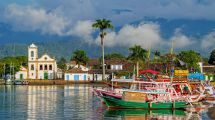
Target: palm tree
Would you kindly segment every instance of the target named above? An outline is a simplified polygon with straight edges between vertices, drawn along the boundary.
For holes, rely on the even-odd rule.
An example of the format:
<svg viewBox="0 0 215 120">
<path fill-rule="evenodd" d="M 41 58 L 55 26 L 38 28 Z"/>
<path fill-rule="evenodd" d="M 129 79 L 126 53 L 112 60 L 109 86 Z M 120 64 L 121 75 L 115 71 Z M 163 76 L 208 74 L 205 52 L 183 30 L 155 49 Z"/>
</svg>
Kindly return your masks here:
<svg viewBox="0 0 215 120">
<path fill-rule="evenodd" d="M 102 80 L 106 79 L 105 78 L 105 69 L 104 54 L 104 38 L 106 34 L 105 30 L 108 29 L 113 29 L 113 25 L 112 25 L 110 20 L 104 19 L 99 19 L 97 20 L 96 21 L 96 22 L 92 24 L 93 29 L 94 28 L 98 28 L 100 31 L 101 44 L 102 48 L 102 72 L 103 70 L 102 74 L 103 72 L 102 76 Z"/>
<path fill-rule="evenodd" d="M 143 49 L 141 46 L 137 45 L 134 46 L 130 48 L 129 47 L 130 55 L 129 54 L 128 59 L 133 61 L 136 62 L 136 73 L 137 71 L 136 76 L 137 78 L 139 75 L 139 63 L 145 61 L 145 60 L 147 57 L 147 50 Z"/>
<path fill-rule="evenodd" d="M 87 56 L 85 51 L 83 50 L 78 50 L 74 51 L 72 56 L 71 59 L 71 60 L 75 60 L 77 62 L 78 66 L 79 69 L 81 63 L 82 64 L 86 64 L 89 58 Z"/>
</svg>

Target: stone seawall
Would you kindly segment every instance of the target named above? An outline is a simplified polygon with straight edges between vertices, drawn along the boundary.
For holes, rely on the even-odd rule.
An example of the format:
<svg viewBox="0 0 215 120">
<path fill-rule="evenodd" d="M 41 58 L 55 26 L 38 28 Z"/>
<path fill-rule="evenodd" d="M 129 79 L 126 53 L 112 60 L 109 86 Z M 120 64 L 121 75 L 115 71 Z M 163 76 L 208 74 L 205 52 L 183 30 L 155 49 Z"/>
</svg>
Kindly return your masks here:
<svg viewBox="0 0 215 120">
<path fill-rule="evenodd" d="M 93 83 L 97 84 L 101 84 L 104 82 L 100 81 L 86 81 L 82 80 L 81 82 L 81 80 L 77 81 L 73 81 L 59 80 L 25 80 L 23 81 L 28 81 L 29 85 L 60 85 L 75 84 L 95 84 Z M 0 81 L 0 85 L 3 85 L 4 83 L 4 81 Z"/>
<path fill-rule="evenodd" d="M 29 85 L 59 85 L 74 84 L 84 84 L 99 83 L 104 83 L 102 82 L 97 82 L 99 81 L 94 82 L 90 81 L 83 81 L 85 80 L 81 81 L 82 80 L 78 81 L 73 81 L 59 80 L 27 80 L 29 83 Z"/>
</svg>

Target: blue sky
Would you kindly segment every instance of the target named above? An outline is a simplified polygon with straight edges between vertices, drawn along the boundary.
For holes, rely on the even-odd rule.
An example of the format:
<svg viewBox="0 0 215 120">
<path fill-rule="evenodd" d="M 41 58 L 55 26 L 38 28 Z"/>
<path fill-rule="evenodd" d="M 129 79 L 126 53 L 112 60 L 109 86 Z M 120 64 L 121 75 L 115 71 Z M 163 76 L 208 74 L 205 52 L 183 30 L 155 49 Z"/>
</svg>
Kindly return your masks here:
<svg viewBox="0 0 215 120">
<path fill-rule="evenodd" d="M 111 20 L 116 27 L 121 26 L 122 28 L 117 32 L 110 32 L 107 36 L 107 46 L 112 46 L 121 45 L 122 40 L 125 46 L 129 46 L 135 44 L 141 44 L 144 48 L 155 47 L 158 45 L 167 44 L 161 34 L 160 24 L 151 22 L 147 22 L 143 20 L 144 17 L 155 18 L 164 18 L 170 20 L 178 19 L 199 20 L 206 20 L 215 21 L 215 0 L 0 0 L 0 22 L 11 26 L 11 30 L 15 32 L 38 32 L 38 34 L 46 36 L 51 35 L 62 37 L 69 36 L 76 36 L 81 38 L 79 39 L 91 43 L 99 43 L 99 39 L 92 36 L 95 31 L 91 27 L 92 22 L 96 19 L 101 18 L 107 18 Z M 175 40 L 176 47 L 181 48 L 197 44 L 203 49 L 213 49 L 215 45 L 215 33 L 213 30 L 199 38 L 194 38 L 196 37 L 183 34 L 183 28 L 175 28 L 174 33 L 167 41 Z M 136 26 L 130 25 L 133 21 L 140 21 L 140 24 Z M 133 39 L 132 43 L 129 39 Z"/>
</svg>

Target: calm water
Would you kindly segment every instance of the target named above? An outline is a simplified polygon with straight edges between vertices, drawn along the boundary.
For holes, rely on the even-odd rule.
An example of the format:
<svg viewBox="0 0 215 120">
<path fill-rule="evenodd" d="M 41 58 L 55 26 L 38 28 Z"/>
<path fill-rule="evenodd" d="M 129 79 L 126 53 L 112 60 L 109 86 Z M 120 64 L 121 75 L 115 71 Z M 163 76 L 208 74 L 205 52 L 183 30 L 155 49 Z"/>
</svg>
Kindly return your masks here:
<svg viewBox="0 0 215 120">
<path fill-rule="evenodd" d="M 41 119 L 48 119 L 55 120 L 53 119 L 61 120 L 76 119 L 99 120 L 103 119 L 110 120 L 141 120 L 148 119 L 157 120 L 161 120 L 170 119 L 168 120 L 176 119 L 180 120 L 195 119 L 212 119 L 207 115 L 208 108 L 213 107 L 213 104 L 205 104 L 200 107 L 189 109 L 189 111 L 183 111 L 179 110 L 175 111 L 165 110 L 160 111 L 128 110 L 106 110 L 105 105 L 101 103 L 100 99 L 96 96 L 92 94 L 91 89 L 94 87 L 98 87 L 100 86 L 86 85 L 50 86 L 6 86 L 2 85 L 0 88 L 0 120 L 15 119 L 17 120 L 28 119 L 30 120 L 35 119 L 43 120 Z"/>
</svg>

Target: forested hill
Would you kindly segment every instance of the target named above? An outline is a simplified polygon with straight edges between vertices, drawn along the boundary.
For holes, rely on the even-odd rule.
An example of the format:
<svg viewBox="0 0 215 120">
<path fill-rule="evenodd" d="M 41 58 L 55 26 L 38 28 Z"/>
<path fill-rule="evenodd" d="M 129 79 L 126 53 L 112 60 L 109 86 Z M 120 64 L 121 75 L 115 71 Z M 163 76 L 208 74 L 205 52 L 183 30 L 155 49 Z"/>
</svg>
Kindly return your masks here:
<svg viewBox="0 0 215 120">
<path fill-rule="evenodd" d="M 73 51 L 77 49 L 81 49 L 86 51 L 88 56 L 91 58 L 96 58 L 101 56 L 101 50 L 100 46 L 93 44 L 89 44 L 85 42 L 78 41 L 72 40 L 62 40 L 58 41 L 42 42 L 35 43 L 38 47 L 39 52 L 39 56 L 46 52 L 53 57 L 59 59 L 62 57 L 66 58 L 68 61 L 71 57 Z M 19 44 L 15 43 L 17 44 L 8 44 L 0 45 L 0 57 L 13 56 L 27 55 L 27 51 L 28 47 L 30 44 Z M 110 53 L 115 52 L 120 53 L 126 55 L 128 54 L 128 48 L 118 47 L 109 48 L 105 47 L 106 53 Z"/>
</svg>

